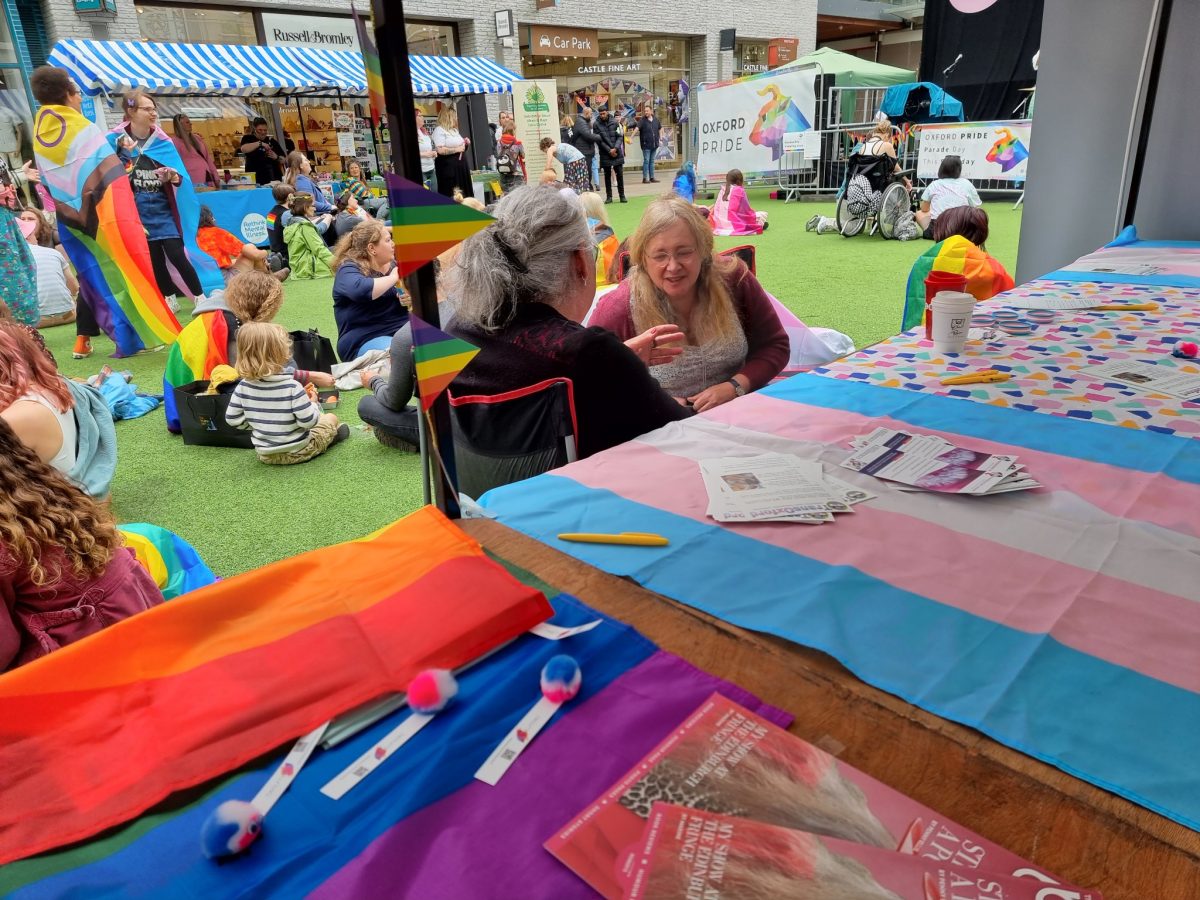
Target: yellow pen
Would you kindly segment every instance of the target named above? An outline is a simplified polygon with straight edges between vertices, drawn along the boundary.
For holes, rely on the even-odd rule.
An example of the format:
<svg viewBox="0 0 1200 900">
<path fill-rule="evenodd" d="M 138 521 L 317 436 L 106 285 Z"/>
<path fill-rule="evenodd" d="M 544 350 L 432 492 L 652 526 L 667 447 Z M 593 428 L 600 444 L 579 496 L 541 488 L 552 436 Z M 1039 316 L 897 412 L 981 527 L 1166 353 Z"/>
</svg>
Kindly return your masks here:
<svg viewBox="0 0 1200 900">
<path fill-rule="evenodd" d="M 565 541 L 589 543 L 640 546 L 669 546 L 669 541 L 666 537 L 653 533 L 631 532 L 622 532 L 617 534 L 594 533 L 560 533 L 557 538 Z"/>
<path fill-rule="evenodd" d="M 1114 311 L 1154 311 L 1158 309 L 1159 305 L 1153 302 L 1145 303 L 1107 304 L 1089 308 L 1093 311 L 1099 312 Z"/>
<path fill-rule="evenodd" d="M 983 370 L 976 372 L 943 378 L 940 383 L 946 386 L 982 383 L 997 383 L 1010 380 L 1011 375 L 993 370 Z"/>
</svg>

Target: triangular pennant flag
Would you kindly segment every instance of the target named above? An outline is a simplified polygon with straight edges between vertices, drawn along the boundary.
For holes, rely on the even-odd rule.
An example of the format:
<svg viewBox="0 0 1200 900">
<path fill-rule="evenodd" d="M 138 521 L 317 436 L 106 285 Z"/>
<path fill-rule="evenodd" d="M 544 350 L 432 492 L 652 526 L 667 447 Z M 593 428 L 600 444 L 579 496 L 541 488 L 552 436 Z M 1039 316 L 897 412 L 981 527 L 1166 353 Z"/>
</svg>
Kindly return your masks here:
<svg viewBox="0 0 1200 900">
<path fill-rule="evenodd" d="M 436 399 L 479 352 L 478 348 L 462 340 L 451 336 L 414 315 L 410 315 L 414 360 L 418 392 L 423 410 L 428 411 Z"/>
<path fill-rule="evenodd" d="M 382 121 L 385 114 L 385 101 L 379 53 L 371 36 L 371 28 L 352 5 L 352 10 L 366 73 L 367 88 L 372 121 L 378 124 Z"/>
<path fill-rule="evenodd" d="M 387 188 L 396 259 L 401 277 L 409 274 L 493 222 L 493 218 L 397 175 L 384 175 Z"/>
</svg>

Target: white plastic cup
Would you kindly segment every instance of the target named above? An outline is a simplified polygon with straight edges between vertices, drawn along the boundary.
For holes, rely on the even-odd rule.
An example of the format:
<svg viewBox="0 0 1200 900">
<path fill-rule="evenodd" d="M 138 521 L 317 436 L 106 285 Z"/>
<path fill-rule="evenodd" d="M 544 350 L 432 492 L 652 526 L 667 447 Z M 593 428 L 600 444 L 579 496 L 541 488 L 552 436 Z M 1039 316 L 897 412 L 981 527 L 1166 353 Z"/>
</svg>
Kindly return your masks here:
<svg viewBox="0 0 1200 900">
<path fill-rule="evenodd" d="M 964 349 L 970 326 L 970 322 L 975 306 L 975 298 L 967 293 L 943 291 L 936 294 L 931 302 L 932 320 L 932 338 L 935 351 L 946 353 L 960 353 Z"/>
</svg>

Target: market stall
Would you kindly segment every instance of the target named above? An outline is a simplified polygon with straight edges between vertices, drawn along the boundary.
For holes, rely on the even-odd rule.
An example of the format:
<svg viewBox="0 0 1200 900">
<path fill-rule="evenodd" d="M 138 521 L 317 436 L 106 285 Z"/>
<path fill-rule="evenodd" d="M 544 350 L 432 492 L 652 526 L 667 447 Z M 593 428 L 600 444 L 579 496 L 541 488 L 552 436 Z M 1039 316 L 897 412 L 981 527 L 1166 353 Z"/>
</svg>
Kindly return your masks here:
<svg viewBox="0 0 1200 900">
<path fill-rule="evenodd" d="M 95 105 L 98 125 L 113 114 L 113 98 L 138 87 L 151 91 L 159 101 L 161 126 L 170 133 L 172 113 L 185 112 L 211 149 L 223 182 L 219 190 L 206 192 L 202 200 L 213 209 L 218 225 L 258 245 L 266 242 L 265 214 L 274 203 L 268 190 L 256 187 L 244 171 L 237 148 L 251 118 L 260 115 L 272 123 L 272 130 L 286 149 L 299 149 L 312 159 L 317 177 L 324 176 L 335 190 L 344 166 L 352 157 L 372 173 L 388 167 L 386 127 L 378 130 L 367 113 L 365 69 L 359 52 L 311 48 L 77 40 L 63 40 L 52 49 L 47 62 L 67 70 L 86 96 L 108 100 Z M 478 94 L 510 92 L 515 75 L 487 59 L 464 57 L 415 57 L 410 57 L 414 89 L 427 115 L 435 117 L 441 104 Z"/>
</svg>

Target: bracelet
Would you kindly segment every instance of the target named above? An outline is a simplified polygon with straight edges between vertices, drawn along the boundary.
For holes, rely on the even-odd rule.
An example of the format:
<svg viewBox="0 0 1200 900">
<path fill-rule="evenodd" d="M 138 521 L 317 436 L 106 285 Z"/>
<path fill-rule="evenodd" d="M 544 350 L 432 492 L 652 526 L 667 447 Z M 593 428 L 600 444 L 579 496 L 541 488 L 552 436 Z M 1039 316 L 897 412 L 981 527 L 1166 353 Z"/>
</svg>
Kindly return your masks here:
<svg viewBox="0 0 1200 900">
<path fill-rule="evenodd" d="M 735 397 L 743 397 L 747 392 L 735 378 L 731 378 L 727 381 L 734 389 L 735 393 Z"/>
</svg>

